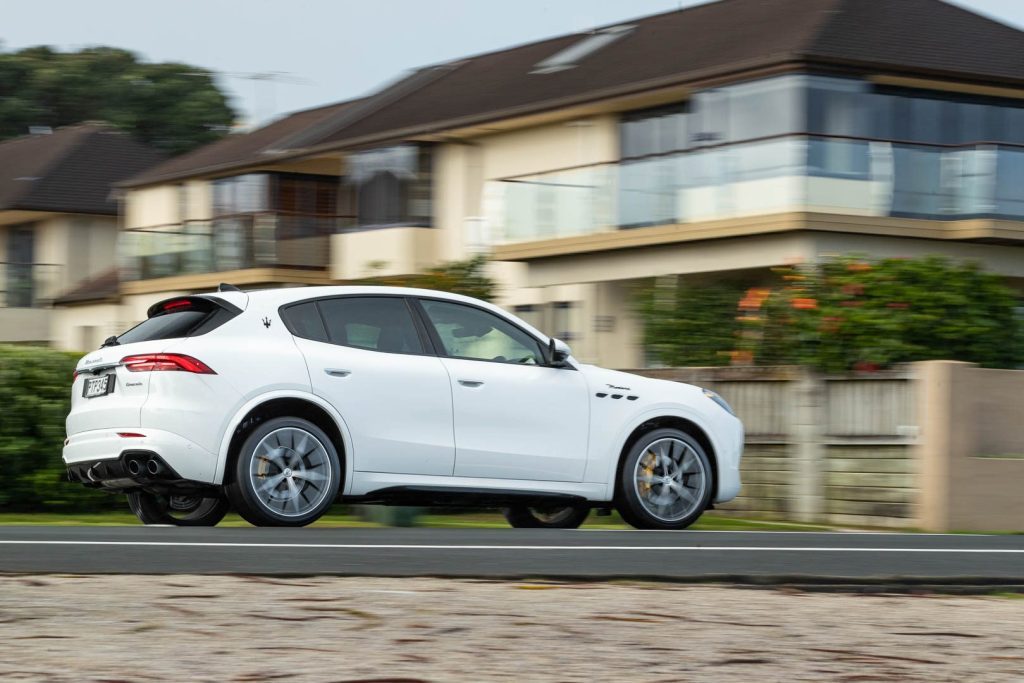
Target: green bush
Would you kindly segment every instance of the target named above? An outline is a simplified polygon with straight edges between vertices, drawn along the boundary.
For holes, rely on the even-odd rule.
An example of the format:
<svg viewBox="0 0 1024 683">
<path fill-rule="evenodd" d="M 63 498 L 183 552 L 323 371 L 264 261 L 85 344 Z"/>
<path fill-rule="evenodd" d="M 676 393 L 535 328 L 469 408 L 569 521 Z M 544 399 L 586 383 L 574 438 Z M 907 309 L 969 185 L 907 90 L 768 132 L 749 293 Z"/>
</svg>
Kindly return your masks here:
<svg viewBox="0 0 1024 683">
<path fill-rule="evenodd" d="M 941 257 L 871 260 L 848 255 L 810 266 L 778 269 L 779 282 L 772 288 L 753 291 L 740 305 L 744 327 L 739 344 L 747 358 L 759 364 L 793 363 L 812 366 L 824 371 L 871 370 L 905 362 L 940 359 L 973 362 L 987 367 L 1018 368 L 1024 358 L 1020 321 L 1017 314 L 1018 296 L 1000 276 L 982 271 L 977 264 L 954 262 Z"/>
<path fill-rule="evenodd" d="M 79 354 L 64 353 L 43 348 L 6 345 L 0 345 L 0 469 L 4 474 L 4 486 L 0 488 L 0 509 L 7 511 L 62 510 L 95 510 L 121 505 L 115 497 L 67 481 L 65 468 L 61 456 L 65 433 L 65 420 L 69 410 L 72 376 Z"/>
</svg>

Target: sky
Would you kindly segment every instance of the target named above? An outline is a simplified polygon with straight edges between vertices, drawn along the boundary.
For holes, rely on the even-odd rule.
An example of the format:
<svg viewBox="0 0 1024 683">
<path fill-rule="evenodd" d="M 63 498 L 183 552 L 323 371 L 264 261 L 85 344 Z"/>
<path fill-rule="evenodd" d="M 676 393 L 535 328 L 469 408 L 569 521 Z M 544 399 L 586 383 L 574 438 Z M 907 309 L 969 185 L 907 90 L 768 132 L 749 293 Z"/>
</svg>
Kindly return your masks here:
<svg viewBox="0 0 1024 683">
<path fill-rule="evenodd" d="M 0 45 L 5 52 L 43 44 L 67 50 L 96 45 L 125 48 L 139 53 L 146 61 L 178 61 L 214 70 L 244 122 L 264 121 L 288 112 L 364 95 L 413 68 L 700 3 L 704 0 L 448 0 L 175 0 L 161 3 L 136 0 L 49 0 L 45 3 L 0 0 L 3 20 L 0 26 Z M 1024 0 L 956 0 L 958 4 L 1024 29 Z M 273 80 L 256 80 L 255 75 L 275 73 Z"/>
</svg>

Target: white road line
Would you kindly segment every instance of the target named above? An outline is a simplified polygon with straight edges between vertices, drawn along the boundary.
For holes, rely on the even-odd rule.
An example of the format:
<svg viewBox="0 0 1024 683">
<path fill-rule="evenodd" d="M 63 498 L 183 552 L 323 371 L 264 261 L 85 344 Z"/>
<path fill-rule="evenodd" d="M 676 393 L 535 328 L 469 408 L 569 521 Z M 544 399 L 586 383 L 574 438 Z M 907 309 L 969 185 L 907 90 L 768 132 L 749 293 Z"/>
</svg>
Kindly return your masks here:
<svg viewBox="0 0 1024 683">
<path fill-rule="evenodd" d="M 224 548 L 339 549 L 367 550 L 372 549 L 403 550 L 502 550 L 535 551 L 699 551 L 744 552 L 845 552 L 890 553 L 965 554 L 1024 554 L 1024 549 L 917 548 L 803 547 L 726 546 L 623 546 L 601 545 L 577 546 L 529 545 L 438 545 L 416 544 L 340 544 L 272 543 L 188 542 L 146 541 L 85 541 L 63 540 L 0 540 L 0 545 L 112 546 Z"/>
</svg>

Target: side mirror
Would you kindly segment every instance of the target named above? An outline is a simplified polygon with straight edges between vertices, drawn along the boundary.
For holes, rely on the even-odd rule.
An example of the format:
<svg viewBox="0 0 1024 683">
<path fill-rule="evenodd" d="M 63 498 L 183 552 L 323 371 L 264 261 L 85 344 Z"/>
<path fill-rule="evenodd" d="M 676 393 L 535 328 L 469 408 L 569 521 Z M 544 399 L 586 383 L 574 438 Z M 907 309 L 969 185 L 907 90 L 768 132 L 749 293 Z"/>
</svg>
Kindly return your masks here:
<svg viewBox="0 0 1024 683">
<path fill-rule="evenodd" d="M 566 367 L 566 361 L 571 355 L 571 348 L 564 341 L 553 338 L 549 338 L 548 352 L 549 362 L 552 367 Z"/>
</svg>

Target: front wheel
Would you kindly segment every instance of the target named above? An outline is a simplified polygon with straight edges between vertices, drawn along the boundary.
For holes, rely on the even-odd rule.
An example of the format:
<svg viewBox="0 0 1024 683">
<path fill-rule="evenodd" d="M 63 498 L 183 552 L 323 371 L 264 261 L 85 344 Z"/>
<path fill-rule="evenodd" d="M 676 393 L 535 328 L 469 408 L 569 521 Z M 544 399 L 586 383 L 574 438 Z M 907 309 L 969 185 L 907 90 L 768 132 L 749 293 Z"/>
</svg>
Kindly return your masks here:
<svg viewBox="0 0 1024 683">
<path fill-rule="evenodd" d="M 511 526 L 517 528 L 534 528 L 573 529 L 577 528 L 585 521 L 590 511 L 588 507 L 538 507 L 514 506 L 503 510 L 504 515 Z"/>
<path fill-rule="evenodd" d="M 229 510 L 229 502 L 221 497 L 215 497 L 160 495 L 144 491 L 127 493 L 128 504 L 133 513 L 146 525 L 203 526 L 214 526 L 220 522 Z"/>
<path fill-rule="evenodd" d="M 674 530 L 685 529 L 699 518 L 711 500 L 713 485 L 713 471 L 708 457 L 701 445 L 690 435 L 675 429 L 657 429 L 642 436 L 627 453 L 618 482 L 617 508 L 624 520 L 636 528 Z"/>
<path fill-rule="evenodd" d="M 260 425 L 246 438 L 235 462 L 231 480 L 226 489 L 229 498 L 238 513 L 252 524 L 259 526 L 305 526 L 317 520 L 333 503 L 338 493 L 343 475 L 338 454 L 330 438 L 317 426 L 306 420 L 295 418 L 274 418 Z"/>
</svg>

